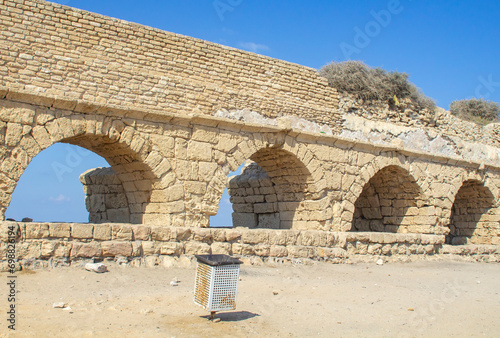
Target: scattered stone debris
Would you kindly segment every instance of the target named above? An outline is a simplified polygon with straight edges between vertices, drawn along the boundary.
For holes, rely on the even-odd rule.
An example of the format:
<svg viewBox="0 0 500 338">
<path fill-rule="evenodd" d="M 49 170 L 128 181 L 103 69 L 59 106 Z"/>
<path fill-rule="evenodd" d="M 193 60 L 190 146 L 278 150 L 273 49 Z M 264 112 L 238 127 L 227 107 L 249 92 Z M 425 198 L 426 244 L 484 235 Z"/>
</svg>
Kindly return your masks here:
<svg viewBox="0 0 500 338">
<path fill-rule="evenodd" d="M 107 268 L 107 266 L 102 263 L 88 263 L 85 265 L 85 269 L 89 271 L 92 271 L 98 273 L 103 273 L 108 271 Z"/>
<path fill-rule="evenodd" d="M 211 321 L 214 323 L 217 323 L 221 321 L 221 318 L 215 318 Z"/>
<path fill-rule="evenodd" d="M 63 302 L 56 302 L 54 303 L 53 304 L 53 308 L 65 308 L 66 306 L 67 305 Z"/>
<path fill-rule="evenodd" d="M 378 265 L 383 265 L 384 263 L 384 262 L 381 258 L 377 260 L 376 263 Z"/>
<path fill-rule="evenodd" d="M 177 282 L 173 280 L 170 282 L 171 287 L 172 286 L 178 286 L 179 285 L 178 282 Z"/>
<path fill-rule="evenodd" d="M 274 290 L 273 293 L 273 295 L 277 295 L 280 293 L 278 291 Z"/>
</svg>

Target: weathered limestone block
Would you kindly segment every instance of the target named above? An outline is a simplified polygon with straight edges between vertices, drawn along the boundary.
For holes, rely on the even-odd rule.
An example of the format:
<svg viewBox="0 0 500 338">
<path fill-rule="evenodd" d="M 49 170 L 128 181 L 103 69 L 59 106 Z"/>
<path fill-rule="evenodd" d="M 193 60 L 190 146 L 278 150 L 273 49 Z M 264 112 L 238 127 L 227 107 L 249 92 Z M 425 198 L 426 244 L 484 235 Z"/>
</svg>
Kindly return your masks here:
<svg viewBox="0 0 500 338">
<path fill-rule="evenodd" d="M 211 233 L 212 233 L 213 240 L 219 242 L 225 242 L 226 240 L 226 230 L 222 229 L 212 229 Z"/>
<path fill-rule="evenodd" d="M 275 231 L 270 231 L 269 234 L 269 244 L 274 245 L 285 246 L 287 243 L 287 232 L 283 230 L 277 230 Z"/>
<path fill-rule="evenodd" d="M 143 255 L 142 250 L 142 246 L 140 241 L 133 241 L 132 243 L 131 241 L 132 248 L 132 252 L 131 256 L 134 257 L 138 257 Z"/>
<path fill-rule="evenodd" d="M 102 255 L 102 250 L 100 244 L 96 242 L 84 243 L 77 242 L 73 242 L 72 245 L 70 256 L 72 258 L 84 258 L 101 257 Z"/>
<path fill-rule="evenodd" d="M 23 242 L 16 245 L 16 257 L 19 259 L 37 259 L 41 258 L 41 244 L 43 244 L 39 241 L 26 241 L 28 242 Z"/>
<path fill-rule="evenodd" d="M 28 239 L 37 239 L 48 238 L 49 236 L 49 228 L 48 224 L 30 223 L 25 223 L 24 228 L 25 226 L 25 238 Z"/>
<path fill-rule="evenodd" d="M 185 181 L 184 184 L 184 188 L 185 192 L 198 195 L 202 195 L 206 193 L 207 186 L 206 182 L 190 181 Z"/>
<path fill-rule="evenodd" d="M 355 244 L 356 248 L 358 254 L 364 255 L 368 254 L 368 249 L 370 245 L 371 244 L 357 241 Z"/>
<path fill-rule="evenodd" d="M 93 234 L 93 238 L 96 240 L 104 241 L 111 240 L 112 238 L 112 234 L 111 225 L 109 224 L 96 224 L 94 225 Z"/>
<path fill-rule="evenodd" d="M 150 241 L 143 241 L 142 243 L 141 241 L 142 251 L 144 255 L 145 256 L 156 255 L 160 253 L 160 246 L 158 243 Z"/>
<path fill-rule="evenodd" d="M 177 241 L 185 241 L 191 239 L 192 235 L 192 228 L 182 227 L 171 228 L 171 237 Z"/>
<path fill-rule="evenodd" d="M 390 255 L 392 249 L 392 245 L 390 244 L 384 244 L 381 249 L 381 254 L 384 255 Z"/>
<path fill-rule="evenodd" d="M 317 257 L 324 258 L 347 258 L 347 251 L 343 249 L 339 248 L 331 248 L 317 247 L 316 249 L 316 253 Z"/>
<path fill-rule="evenodd" d="M 248 244 L 234 243 L 232 245 L 232 250 L 233 254 L 240 255 L 247 255 L 252 256 L 250 255 L 255 255 L 255 252 L 252 245 Z"/>
<path fill-rule="evenodd" d="M 204 242 L 208 243 L 212 241 L 212 236 L 211 229 L 201 228 L 194 228 L 192 229 L 193 235 L 193 239 L 196 241 Z"/>
<path fill-rule="evenodd" d="M 348 242 L 357 242 L 355 241 L 364 242 L 370 242 L 370 237 L 371 233 L 367 232 L 349 232 L 351 233 L 346 233 L 346 238 Z"/>
<path fill-rule="evenodd" d="M 288 255 L 288 251 L 286 247 L 287 246 L 279 245 L 272 245 L 270 248 L 269 256 L 272 257 L 287 257 Z"/>
<path fill-rule="evenodd" d="M 148 256 L 144 258 L 144 265 L 148 268 L 154 268 L 159 266 L 162 262 L 162 261 L 159 256 L 153 255 L 152 256 Z"/>
<path fill-rule="evenodd" d="M 242 232 L 242 243 L 251 244 L 268 244 L 269 242 L 269 231 L 264 229 L 256 229 L 254 230 L 246 230 Z"/>
<path fill-rule="evenodd" d="M 107 220 L 113 222 L 125 223 L 130 222 L 130 211 L 128 207 L 127 208 L 111 209 L 107 209 L 106 213 L 107 215 Z"/>
<path fill-rule="evenodd" d="M 233 212 L 232 215 L 233 226 L 236 227 L 242 227 L 255 228 L 257 225 L 257 218 L 256 214 L 252 213 L 239 213 Z"/>
<path fill-rule="evenodd" d="M 41 245 L 41 257 L 45 259 L 52 257 L 55 258 L 66 258 L 70 256 L 71 247 L 71 243 L 67 242 L 51 241 L 43 241 Z"/>
<path fill-rule="evenodd" d="M 200 242 L 187 242 L 185 245 L 185 252 L 183 252 L 187 255 L 197 255 L 210 254 L 211 252 L 211 247 L 209 244 Z"/>
<path fill-rule="evenodd" d="M 91 224 L 80 224 L 74 223 L 76 224 L 71 224 L 71 236 L 72 238 L 83 239 L 92 239 L 93 237 L 93 225 Z"/>
<path fill-rule="evenodd" d="M 228 242 L 232 242 L 239 241 L 241 238 L 242 234 L 240 230 L 237 230 L 231 229 L 226 231 L 226 239 Z"/>
<path fill-rule="evenodd" d="M 278 213 L 266 213 L 262 214 L 258 214 L 258 226 L 259 228 L 274 229 L 279 229 L 280 225 L 280 214 Z"/>
<path fill-rule="evenodd" d="M 313 231 L 302 231 L 299 236 L 297 242 L 298 245 L 307 246 L 319 246 L 320 244 L 320 236 L 319 232 Z"/>
<path fill-rule="evenodd" d="M 131 241 L 132 240 L 133 234 L 131 225 L 127 224 L 112 224 L 111 227 L 112 235 L 112 239 L 115 240 Z"/>
<path fill-rule="evenodd" d="M 47 226 L 49 226 L 49 237 L 52 238 L 68 238 L 70 237 L 71 229 L 71 225 L 66 223 L 51 223 Z"/>
<path fill-rule="evenodd" d="M 316 248 L 312 247 L 291 245 L 292 246 L 287 246 L 288 254 L 289 257 L 294 258 L 312 258 L 316 257 Z"/>
<path fill-rule="evenodd" d="M 0 242 L 4 242 L 8 241 L 9 237 L 13 237 L 8 235 L 11 230 L 12 231 L 15 238 L 22 238 L 23 235 L 20 226 L 17 222 L 3 221 L 5 222 L 0 222 Z M 23 228 L 24 230 L 24 226 L 23 224 Z"/>
<path fill-rule="evenodd" d="M 174 255 L 179 256 L 183 253 L 184 249 L 183 245 L 181 243 L 173 242 L 166 242 L 168 243 L 163 243 L 160 248 L 160 253 L 163 255 Z"/>
<path fill-rule="evenodd" d="M 211 162 L 212 158 L 212 145 L 209 143 L 200 142 L 191 140 L 188 144 L 187 151 L 187 158 L 191 160 L 200 161 Z"/>
<path fill-rule="evenodd" d="M 328 247 L 332 247 L 337 245 L 339 241 L 339 234 L 335 232 L 325 232 L 327 233 L 322 233 L 321 236 L 324 236 L 324 242 L 323 246 Z"/>
<path fill-rule="evenodd" d="M 300 231 L 294 230 L 289 230 L 287 231 L 286 232 L 286 245 L 289 246 L 294 245 L 298 245 L 299 242 L 298 239 L 300 235 Z"/>
<path fill-rule="evenodd" d="M 110 257 L 121 256 L 128 257 L 132 256 L 132 246 L 130 242 L 116 241 L 103 241 L 105 242 L 101 242 L 102 254 L 105 257 Z"/>
<path fill-rule="evenodd" d="M 106 211 L 105 200 L 105 195 L 103 194 L 93 194 L 95 195 L 90 195 L 86 200 L 87 206 L 87 210 L 94 212 L 104 212 Z"/>
<path fill-rule="evenodd" d="M 254 212 L 258 214 L 275 213 L 277 210 L 277 204 L 275 203 L 255 203 L 254 206 Z"/>
<path fill-rule="evenodd" d="M 131 227 L 133 235 L 133 239 L 137 241 L 140 240 L 144 241 L 148 241 L 150 238 L 151 234 L 150 227 L 146 225 L 139 225 L 135 224 L 131 226 Z"/>
<path fill-rule="evenodd" d="M 19 143 L 23 135 L 23 127 L 22 125 L 17 123 L 16 123 L 11 122 L 7 123 L 7 130 L 5 136 L 5 143 L 7 146 L 14 147 Z"/>
<path fill-rule="evenodd" d="M 235 204 L 233 203 L 232 207 L 234 212 L 237 213 L 253 213 L 254 211 L 254 205 L 252 204 Z"/>
<path fill-rule="evenodd" d="M 377 243 L 375 244 L 369 244 L 368 247 L 368 254 L 373 255 L 380 255 L 381 253 L 382 244 Z"/>
<path fill-rule="evenodd" d="M 211 253 L 214 254 L 221 254 L 232 255 L 232 244 L 230 243 L 219 242 L 215 242 L 211 244 Z"/>
<path fill-rule="evenodd" d="M 259 256 L 263 256 L 267 257 L 270 256 L 270 250 L 271 246 L 268 244 L 257 244 L 253 246 L 253 249 L 256 255 Z"/>
<path fill-rule="evenodd" d="M 385 243 L 385 240 L 384 235 L 386 234 L 380 233 L 370 233 L 369 238 L 371 243 Z"/>
<path fill-rule="evenodd" d="M 170 229 L 162 226 L 152 226 L 151 229 L 151 237 L 153 241 L 169 241 L 171 237 L 170 238 L 171 233 Z"/>
</svg>

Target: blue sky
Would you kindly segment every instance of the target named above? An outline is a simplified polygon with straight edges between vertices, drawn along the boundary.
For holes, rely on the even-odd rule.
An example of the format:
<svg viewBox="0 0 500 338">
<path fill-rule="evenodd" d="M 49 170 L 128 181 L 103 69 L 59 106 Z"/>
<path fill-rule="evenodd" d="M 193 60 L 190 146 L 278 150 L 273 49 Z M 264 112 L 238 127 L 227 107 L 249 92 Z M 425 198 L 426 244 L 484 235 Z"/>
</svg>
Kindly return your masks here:
<svg viewBox="0 0 500 338">
<path fill-rule="evenodd" d="M 364 0 L 360 1 L 313 0 L 309 1 L 287 0 L 210 0 L 206 1 L 184 0 L 120 0 L 60 0 L 55 2 L 117 18 L 258 53 L 318 69 L 331 61 L 360 60 L 371 66 L 408 73 L 411 81 L 421 88 L 424 93 L 436 100 L 438 106 L 445 108 L 454 100 L 477 97 L 500 103 L 500 42 L 500 3 L 496 1 L 422 1 L 415 0 L 385 1 Z M 7 216 L 19 219 L 26 216 L 42 221 L 85 221 L 87 217 L 83 200 L 83 193 L 78 178 L 79 174 L 89 168 L 107 165 L 94 154 L 85 155 L 81 162 L 64 172 L 63 183 L 52 165 L 55 162 L 66 163 L 70 150 L 64 145 L 51 147 L 37 156 L 23 176 L 14 194 Z M 230 222 L 229 207 L 222 212 L 225 216 L 218 224 Z M 42 185 L 33 183 L 43 181 Z M 229 205 L 223 201 L 221 205 Z"/>
</svg>

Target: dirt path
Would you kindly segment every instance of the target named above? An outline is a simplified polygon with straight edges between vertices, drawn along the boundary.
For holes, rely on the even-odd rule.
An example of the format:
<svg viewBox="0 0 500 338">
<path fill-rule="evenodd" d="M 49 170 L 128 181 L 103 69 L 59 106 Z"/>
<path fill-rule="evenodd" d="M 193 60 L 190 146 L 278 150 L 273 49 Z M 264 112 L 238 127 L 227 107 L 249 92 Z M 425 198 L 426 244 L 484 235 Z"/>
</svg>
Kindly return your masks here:
<svg viewBox="0 0 500 338">
<path fill-rule="evenodd" d="M 433 336 L 500 336 L 500 264 L 444 262 L 421 262 L 406 264 L 388 264 L 381 266 L 373 264 L 339 265 L 319 263 L 313 265 L 241 266 L 237 311 L 217 314 L 221 322 L 210 322 L 205 311 L 192 302 L 195 267 L 166 269 L 126 268 L 111 264 L 109 273 L 97 274 L 76 267 L 17 273 L 17 311 L 15 334 L 9 333 L 6 318 L 8 282 L 7 273 L 0 274 L 2 284 L 0 306 L 2 313 L 0 336 L 79 337 L 91 336 L 138 337 L 169 336 L 173 337 L 224 336 L 276 336 L 280 337 L 331 336 L 375 336 L 394 337 Z M 53 308 L 53 302 L 66 302 L 73 311 Z M 171 286 L 170 281 L 177 277 L 180 281 L 179 286 Z"/>
</svg>

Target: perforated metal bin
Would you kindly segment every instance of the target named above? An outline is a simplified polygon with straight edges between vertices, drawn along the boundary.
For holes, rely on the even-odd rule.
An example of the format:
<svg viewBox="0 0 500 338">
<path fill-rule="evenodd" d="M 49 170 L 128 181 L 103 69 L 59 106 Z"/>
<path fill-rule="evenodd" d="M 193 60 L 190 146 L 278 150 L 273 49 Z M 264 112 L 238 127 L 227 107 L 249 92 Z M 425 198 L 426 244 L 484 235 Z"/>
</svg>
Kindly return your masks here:
<svg viewBox="0 0 500 338">
<path fill-rule="evenodd" d="M 206 310 L 211 312 L 212 318 L 216 311 L 229 310 L 234 310 L 236 307 L 236 299 L 239 276 L 240 265 L 242 262 L 227 255 L 196 255 L 198 264 L 196 272 L 194 298 L 194 302 L 202 307 Z"/>
</svg>

